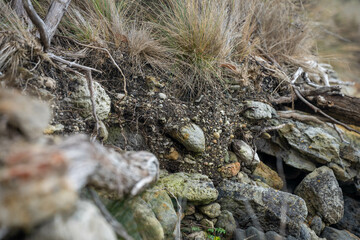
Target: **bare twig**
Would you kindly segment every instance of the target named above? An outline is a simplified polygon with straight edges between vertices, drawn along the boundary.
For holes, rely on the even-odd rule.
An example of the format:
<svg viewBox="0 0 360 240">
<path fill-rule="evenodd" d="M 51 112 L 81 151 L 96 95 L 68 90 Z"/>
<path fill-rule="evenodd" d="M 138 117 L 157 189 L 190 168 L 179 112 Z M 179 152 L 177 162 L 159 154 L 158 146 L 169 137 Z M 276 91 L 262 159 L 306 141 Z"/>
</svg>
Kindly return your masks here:
<svg viewBox="0 0 360 240">
<path fill-rule="evenodd" d="M 339 80 L 329 80 L 330 83 L 341 85 L 348 86 L 354 86 L 355 84 L 355 82 L 346 82 Z"/>
<path fill-rule="evenodd" d="M 122 224 L 117 221 L 108 211 L 100 199 L 97 194 L 92 188 L 88 188 L 88 190 L 95 204 L 99 209 L 105 218 L 108 222 L 113 228 L 118 235 L 126 240 L 133 240 L 133 238 L 127 233 L 125 228 L 122 225 Z"/>
<path fill-rule="evenodd" d="M 343 135 L 336 125 L 337 124 L 332 123 L 332 126 L 335 130 L 339 136 L 342 142 L 349 144 L 349 142 L 344 139 L 343 136 Z"/>
<path fill-rule="evenodd" d="M 304 79 L 306 83 L 310 86 L 314 87 L 315 88 L 320 88 L 323 86 L 314 83 L 312 82 L 311 81 L 308 75 L 309 74 L 305 72 L 304 75 Z"/>
<path fill-rule="evenodd" d="M 93 68 L 78 64 L 74 62 L 71 62 L 62 58 L 51 53 L 46 54 L 48 55 L 50 59 L 53 59 L 57 61 L 65 64 L 69 66 L 69 67 L 73 67 L 77 68 L 81 70 L 88 71 L 92 71 L 100 73 L 102 73 L 101 71 Z"/>
<path fill-rule="evenodd" d="M 31 0 L 23 0 L 23 4 L 26 11 L 29 17 L 38 30 L 40 35 L 40 39 L 43 45 L 44 49 L 44 51 L 47 51 L 49 49 L 50 45 L 50 41 L 46 26 L 46 25 L 44 22 L 37 13 L 33 6 L 31 2 Z"/>
</svg>

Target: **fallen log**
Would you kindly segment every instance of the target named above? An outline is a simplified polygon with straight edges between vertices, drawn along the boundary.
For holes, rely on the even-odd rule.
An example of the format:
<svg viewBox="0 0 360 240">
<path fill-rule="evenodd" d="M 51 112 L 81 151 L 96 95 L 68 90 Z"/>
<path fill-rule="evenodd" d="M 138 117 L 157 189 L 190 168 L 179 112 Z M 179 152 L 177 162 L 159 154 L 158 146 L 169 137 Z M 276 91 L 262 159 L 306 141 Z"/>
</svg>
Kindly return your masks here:
<svg viewBox="0 0 360 240">
<path fill-rule="evenodd" d="M 313 101 L 318 107 L 331 116 L 345 123 L 360 126 L 360 98 L 352 97 L 348 96 L 334 95 L 329 95 L 323 94 L 316 97 Z"/>
</svg>

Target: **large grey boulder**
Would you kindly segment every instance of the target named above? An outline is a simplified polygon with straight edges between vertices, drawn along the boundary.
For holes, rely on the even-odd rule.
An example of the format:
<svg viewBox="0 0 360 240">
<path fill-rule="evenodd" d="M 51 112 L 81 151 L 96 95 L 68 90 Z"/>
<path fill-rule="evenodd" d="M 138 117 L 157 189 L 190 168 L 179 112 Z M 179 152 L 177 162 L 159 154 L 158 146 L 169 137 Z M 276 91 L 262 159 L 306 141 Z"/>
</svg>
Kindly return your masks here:
<svg viewBox="0 0 360 240">
<path fill-rule="evenodd" d="M 88 84 L 85 77 L 76 77 L 75 79 L 77 86 L 71 97 L 72 97 L 72 103 L 77 107 L 81 108 L 80 113 L 84 118 L 92 117 L 92 103 L 90 97 L 90 92 L 88 88 Z M 98 82 L 93 81 L 93 86 L 95 98 L 94 98 L 96 106 L 96 113 L 99 119 L 99 120 L 103 120 L 107 118 L 111 108 L 111 100 L 109 96 L 108 96 L 106 92 Z"/>
<path fill-rule="evenodd" d="M 214 186 L 213 182 L 208 178 L 210 177 L 200 174 L 194 173 L 190 174 L 190 173 L 179 172 L 179 173 L 170 174 L 160 179 L 157 183 L 158 188 L 165 189 L 175 195 L 177 198 L 186 199 L 191 202 L 195 205 L 203 205 L 208 204 L 215 201 L 218 196 L 218 192 Z"/>
<path fill-rule="evenodd" d="M 292 194 L 275 190 L 271 188 L 265 188 L 241 183 L 228 181 L 223 181 L 219 186 L 219 202 L 223 209 L 227 210 L 233 213 L 238 222 L 241 227 L 246 227 L 252 224 L 253 221 L 258 221 L 265 232 L 266 231 L 279 231 L 282 220 L 286 226 L 287 232 L 295 236 L 300 235 L 300 227 L 307 217 L 307 208 L 304 200 L 297 196 Z"/>
<path fill-rule="evenodd" d="M 72 215 L 68 216 L 64 214 L 62 215 L 55 216 L 51 221 L 37 229 L 34 234 L 31 235 L 30 240 L 67 240 L 71 239 L 82 240 L 116 240 L 117 238 L 112 228 L 102 215 L 98 209 L 91 203 L 87 201 L 79 201 L 76 207 L 76 211 Z"/>
<path fill-rule="evenodd" d="M 318 168 L 311 173 L 307 175 L 295 190 L 295 194 L 299 196 L 305 200 L 310 216 L 319 215 L 326 224 L 334 224 L 338 222 L 343 217 L 344 213 L 344 204 L 342 191 L 339 185 L 333 172 L 330 168 L 325 166 Z"/>
<path fill-rule="evenodd" d="M 184 126 L 178 128 L 174 128 L 169 132 L 172 137 L 179 142 L 188 150 L 192 152 L 199 153 L 204 151 L 205 149 L 205 136 L 202 130 L 198 125 L 191 123 Z"/>
</svg>

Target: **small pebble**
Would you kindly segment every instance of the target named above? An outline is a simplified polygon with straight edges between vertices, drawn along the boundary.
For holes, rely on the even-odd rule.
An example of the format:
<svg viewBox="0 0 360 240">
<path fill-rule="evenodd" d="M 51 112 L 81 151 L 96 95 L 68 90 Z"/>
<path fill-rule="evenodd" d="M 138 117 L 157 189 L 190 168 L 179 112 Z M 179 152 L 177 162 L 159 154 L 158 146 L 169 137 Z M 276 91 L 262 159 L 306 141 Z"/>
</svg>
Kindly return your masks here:
<svg viewBox="0 0 360 240">
<path fill-rule="evenodd" d="M 165 100 L 167 97 L 164 93 L 159 93 L 159 98 Z"/>
</svg>

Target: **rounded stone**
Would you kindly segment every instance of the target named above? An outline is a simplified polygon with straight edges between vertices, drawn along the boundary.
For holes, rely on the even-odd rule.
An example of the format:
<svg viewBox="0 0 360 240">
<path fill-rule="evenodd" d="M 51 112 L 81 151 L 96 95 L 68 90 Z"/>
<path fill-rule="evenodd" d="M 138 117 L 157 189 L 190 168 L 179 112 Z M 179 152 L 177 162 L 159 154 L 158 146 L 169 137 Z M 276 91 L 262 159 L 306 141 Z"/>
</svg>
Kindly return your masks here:
<svg viewBox="0 0 360 240">
<path fill-rule="evenodd" d="M 215 218 L 219 216 L 221 212 L 221 208 L 220 204 L 216 203 L 213 203 L 208 205 L 202 206 L 199 209 L 202 213 L 211 218 Z"/>
<path fill-rule="evenodd" d="M 226 210 L 223 210 L 218 218 L 218 220 L 215 225 L 216 228 L 221 228 L 225 230 L 226 232 L 225 234 L 226 238 L 232 237 L 236 229 L 236 221 L 232 213 Z"/>
<path fill-rule="evenodd" d="M 160 179 L 157 184 L 157 187 L 162 188 L 166 188 L 166 190 L 170 192 L 177 197 L 186 199 L 191 202 L 195 205 L 203 205 L 208 204 L 215 201 L 218 196 L 218 192 L 214 186 L 213 182 L 209 178 L 209 177 L 201 174 L 195 173 L 188 173 L 180 172 L 178 173 L 171 174 Z"/>
<path fill-rule="evenodd" d="M 177 130 L 170 131 L 170 135 L 175 139 L 181 143 L 187 150 L 198 153 L 203 152 L 205 149 L 205 136 L 203 130 L 197 125 L 192 123 L 187 125 L 186 125 Z"/>
</svg>

